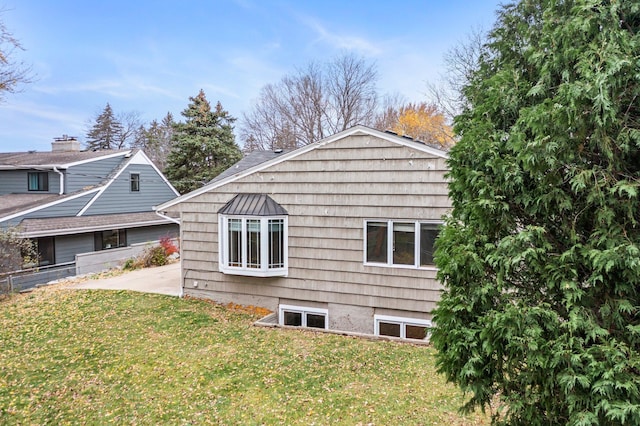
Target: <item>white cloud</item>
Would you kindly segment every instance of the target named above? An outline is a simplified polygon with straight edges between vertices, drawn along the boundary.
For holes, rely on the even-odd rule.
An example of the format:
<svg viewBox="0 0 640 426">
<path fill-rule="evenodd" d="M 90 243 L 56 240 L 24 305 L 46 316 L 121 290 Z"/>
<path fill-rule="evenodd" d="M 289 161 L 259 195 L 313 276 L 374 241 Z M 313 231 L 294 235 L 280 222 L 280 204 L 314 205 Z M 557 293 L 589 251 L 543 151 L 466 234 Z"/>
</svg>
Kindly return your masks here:
<svg viewBox="0 0 640 426">
<path fill-rule="evenodd" d="M 89 91 L 91 92 L 106 93 L 112 96 L 120 96 L 115 89 L 122 88 L 122 85 L 119 80 L 95 80 L 97 81 L 82 82 L 71 84 L 55 86 L 39 85 L 32 87 L 34 91 L 43 93 L 49 95 L 56 95 L 73 92 L 85 92 Z"/>
<path fill-rule="evenodd" d="M 18 113 L 22 115 L 44 120 L 64 122 L 82 121 L 82 118 L 75 114 L 63 111 L 58 108 L 31 103 L 19 102 L 15 102 L 8 104 L 3 104 L 0 106 L 0 110 L 4 110 L 6 113 L 11 114 Z"/>
<path fill-rule="evenodd" d="M 301 22 L 316 33 L 317 37 L 313 43 L 326 43 L 338 50 L 354 50 L 365 56 L 375 57 L 381 54 L 383 51 L 372 42 L 362 37 L 343 34 L 328 29 L 315 19 L 308 17 L 300 17 Z"/>
</svg>

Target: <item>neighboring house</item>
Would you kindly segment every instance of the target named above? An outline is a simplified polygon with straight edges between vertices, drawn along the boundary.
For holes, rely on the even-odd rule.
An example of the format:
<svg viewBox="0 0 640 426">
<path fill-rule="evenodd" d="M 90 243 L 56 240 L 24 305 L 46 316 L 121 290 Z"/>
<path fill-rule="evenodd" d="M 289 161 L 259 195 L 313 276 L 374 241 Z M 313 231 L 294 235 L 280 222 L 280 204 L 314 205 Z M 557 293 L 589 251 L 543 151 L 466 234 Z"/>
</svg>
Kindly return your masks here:
<svg viewBox="0 0 640 426">
<path fill-rule="evenodd" d="M 267 308 L 275 312 L 279 324 L 424 340 L 431 322 L 431 315 L 441 291 L 433 261 L 433 244 L 443 217 L 451 208 L 446 180 L 446 152 L 407 138 L 361 126 L 357 126 L 294 151 L 252 153 L 204 187 L 158 206 L 156 211 L 179 215 L 181 223 L 182 287 L 186 295 Z"/>
<path fill-rule="evenodd" d="M 39 254 L 39 266 L 62 264 L 74 261 L 77 254 L 111 249 L 149 241 L 155 241 L 164 236 L 177 236 L 180 231 L 177 224 L 154 213 L 153 206 L 174 198 L 179 194 L 143 152 L 139 150 L 105 151 L 81 151 L 79 142 L 73 138 L 64 137 L 52 142 L 52 152 L 40 152 L 0 153 L 0 227 L 17 227 L 21 236 L 32 239 L 36 243 Z"/>
</svg>

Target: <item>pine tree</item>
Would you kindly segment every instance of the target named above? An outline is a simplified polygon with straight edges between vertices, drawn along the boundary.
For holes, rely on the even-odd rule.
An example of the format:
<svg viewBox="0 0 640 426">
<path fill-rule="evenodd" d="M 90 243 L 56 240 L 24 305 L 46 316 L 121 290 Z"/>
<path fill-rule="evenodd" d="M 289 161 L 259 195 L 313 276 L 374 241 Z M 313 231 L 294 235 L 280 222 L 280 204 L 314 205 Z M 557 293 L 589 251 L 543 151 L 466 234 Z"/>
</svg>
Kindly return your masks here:
<svg viewBox="0 0 640 426">
<path fill-rule="evenodd" d="M 435 312 L 433 342 L 438 351 L 438 366 L 447 377 L 472 395 L 467 408 L 498 406 L 504 424 L 519 425 L 559 424 L 580 425 L 640 425 L 640 2 L 628 0 L 611 2 L 591 1 L 524 0 L 502 8 L 477 68 L 464 91 L 468 106 L 456 119 L 454 128 L 461 140 L 450 150 L 450 195 L 454 206 L 437 242 L 436 261 L 445 290 Z"/>
<path fill-rule="evenodd" d="M 87 140 L 85 144 L 87 149 L 92 150 L 103 150 L 118 149 L 122 138 L 123 126 L 115 116 L 109 103 L 107 103 L 104 109 L 96 118 L 94 123 L 89 130 L 86 136 Z"/>
<path fill-rule="evenodd" d="M 167 160 L 165 175 L 180 193 L 186 193 L 202 186 L 236 162 L 241 158 L 241 152 L 235 141 L 232 124 L 235 120 L 218 102 L 214 111 L 205 96 L 204 90 L 200 90 L 198 96 L 189 98 L 191 102 L 181 114 L 186 121 L 173 124 L 172 148 Z"/>
<path fill-rule="evenodd" d="M 167 163 L 167 158 L 171 150 L 174 120 L 172 115 L 169 111 L 166 116 L 159 122 L 155 119 L 150 123 L 148 129 L 142 126 L 137 133 L 138 137 L 133 147 L 142 149 L 145 153 L 162 172 L 165 168 Z"/>
</svg>

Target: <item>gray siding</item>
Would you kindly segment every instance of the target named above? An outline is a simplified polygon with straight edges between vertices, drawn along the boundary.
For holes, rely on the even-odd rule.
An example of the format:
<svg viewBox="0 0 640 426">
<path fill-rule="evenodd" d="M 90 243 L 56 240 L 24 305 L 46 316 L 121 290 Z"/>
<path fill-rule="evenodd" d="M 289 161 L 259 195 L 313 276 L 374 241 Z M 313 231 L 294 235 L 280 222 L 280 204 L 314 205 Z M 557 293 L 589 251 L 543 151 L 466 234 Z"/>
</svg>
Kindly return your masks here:
<svg viewBox="0 0 640 426">
<path fill-rule="evenodd" d="M 73 166 L 66 170 L 66 189 L 66 193 L 72 193 L 85 187 L 97 185 L 104 181 L 112 174 L 114 169 L 124 160 L 124 152 L 123 155 L 111 158 L 97 160 Z"/>
<path fill-rule="evenodd" d="M 44 171 L 42 170 L 5 170 L 0 172 L 0 195 L 12 194 L 33 193 L 41 194 L 46 193 L 58 194 L 60 187 L 60 179 L 59 174 L 52 171 L 47 171 L 48 175 L 49 191 L 28 191 L 28 173 L 31 171 Z"/>
<path fill-rule="evenodd" d="M 74 262 L 76 253 L 94 252 L 94 238 L 93 233 L 85 233 L 76 235 L 60 236 L 55 236 L 55 262 L 57 263 Z"/>
<path fill-rule="evenodd" d="M 165 236 L 168 236 L 172 238 L 178 237 L 179 233 L 179 228 L 177 224 L 168 224 L 166 225 L 152 226 L 127 229 L 127 244 L 129 245 L 148 242 L 151 241 L 156 241 Z"/>
<path fill-rule="evenodd" d="M 352 327 L 352 331 L 373 332 L 373 314 L 383 312 L 424 318 L 434 308 L 441 290 L 434 269 L 401 268 L 364 265 L 364 219 L 438 220 L 450 210 L 446 180 L 446 160 L 420 151 L 371 136 L 351 136 L 313 150 L 186 201 L 177 206 L 182 214 L 181 238 L 183 271 L 185 292 L 218 299 L 262 301 L 265 307 L 274 310 L 283 300 L 296 301 L 303 306 L 321 303 L 331 306 L 341 306 L 340 312 L 348 312 L 350 308 L 371 314 Z M 261 278 L 227 275 L 218 272 L 217 211 L 237 193 L 267 193 L 289 212 L 289 277 Z M 350 328 L 347 318 L 334 320 Z"/>
<path fill-rule="evenodd" d="M 60 236 L 55 236 L 55 263 L 71 262 L 75 261 L 75 255 L 81 253 L 94 252 L 94 232 L 74 235 Z M 127 229 L 127 245 L 142 243 L 159 240 L 161 237 L 169 235 L 173 238 L 177 237 L 179 233 L 179 229 L 177 225 L 173 224 L 161 225 Z"/>
<path fill-rule="evenodd" d="M 152 211 L 152 207 L 174 198 L 175 194 L 151 165 L 130 164 L 118 177 L 100 196 L 85 213 L 85 215 L 107 214 L 127 212 L 137 212 Z M 137 172 L 140 176 L 140 192 L 130 192 L 130 175 Z"/>
</svg>

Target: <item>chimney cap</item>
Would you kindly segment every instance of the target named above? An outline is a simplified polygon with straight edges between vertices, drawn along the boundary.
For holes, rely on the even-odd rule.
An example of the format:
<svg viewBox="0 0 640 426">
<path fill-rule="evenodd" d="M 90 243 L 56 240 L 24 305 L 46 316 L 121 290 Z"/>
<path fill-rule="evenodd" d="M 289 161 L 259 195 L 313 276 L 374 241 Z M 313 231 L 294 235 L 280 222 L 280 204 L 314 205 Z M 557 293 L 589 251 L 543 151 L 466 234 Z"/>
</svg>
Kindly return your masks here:
<svg viewBox="0 0 640 426">
<path fill-rule="evenodd" d="M 74 136 L 70 136 L 66 134 L 64 134 L 60 137 L 54 137 L 54 140 L 59 142 L 60 141 L 76 141 L 78 137 Z"/>
</svg>

